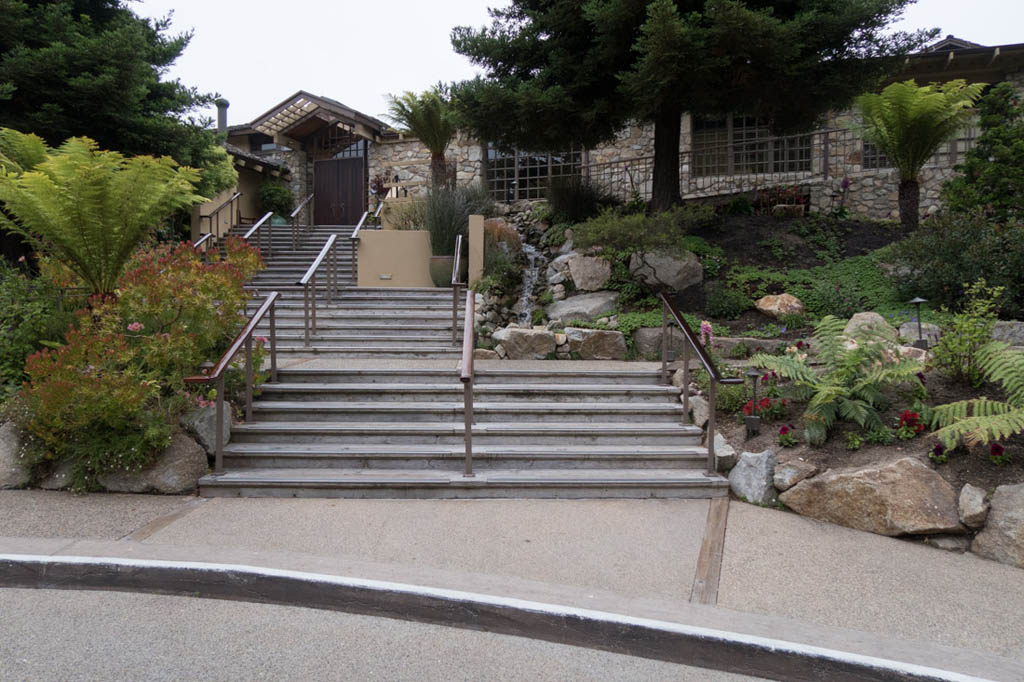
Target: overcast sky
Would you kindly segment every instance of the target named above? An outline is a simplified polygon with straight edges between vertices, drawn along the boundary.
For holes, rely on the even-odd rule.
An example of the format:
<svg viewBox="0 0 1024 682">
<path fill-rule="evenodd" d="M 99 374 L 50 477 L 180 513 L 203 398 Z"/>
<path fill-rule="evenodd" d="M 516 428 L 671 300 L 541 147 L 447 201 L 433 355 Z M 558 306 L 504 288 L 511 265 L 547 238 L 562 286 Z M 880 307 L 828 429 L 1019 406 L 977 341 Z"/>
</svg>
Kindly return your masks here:
<svg viewBox="0 0 1024 682">
<path fill-rule="evenodd" d="M 173 10 L 172 32 L 194 31 L 193 40 L 168 75 L 202 91 L 219 93 L 230 101 L 229 124 L 247 123 L 300 89 L 330 97 L 373 117 L 386 113 L 386 94 L 423 90 L 437 82 L 472 78 L 474 69 L 465 58 L 451 50 L 450 31 L 456 25 L 482 26 L 489 23 L 486 7 L 505 4 L 495 0 L 392 0 L 380 3 L 364 0 L 137 0 L 132 7 L 142 16 L 163 17 Z M 934 28 L 980 44 L 994 45 L 1024 42 L 1024 0 L 920 0 L 908 9 L 898 29 Z"/>
</svg>

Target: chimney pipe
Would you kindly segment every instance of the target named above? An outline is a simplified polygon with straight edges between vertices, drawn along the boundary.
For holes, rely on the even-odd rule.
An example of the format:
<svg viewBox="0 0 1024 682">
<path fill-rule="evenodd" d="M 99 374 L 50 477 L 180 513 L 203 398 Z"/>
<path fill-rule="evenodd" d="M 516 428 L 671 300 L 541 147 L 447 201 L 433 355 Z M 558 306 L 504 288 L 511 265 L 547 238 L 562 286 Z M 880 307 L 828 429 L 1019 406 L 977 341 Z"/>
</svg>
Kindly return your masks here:
<svg viewBox="0 0 1024 682">
<path fill-rule="evenodd" d="M 217 134 L 225 134 L 227 127 L 227 110 L 229 106 L 229 101 L 223 98 L 219 98 L 215 102 L 218 111 L 217 116 Z"/>
</svg>

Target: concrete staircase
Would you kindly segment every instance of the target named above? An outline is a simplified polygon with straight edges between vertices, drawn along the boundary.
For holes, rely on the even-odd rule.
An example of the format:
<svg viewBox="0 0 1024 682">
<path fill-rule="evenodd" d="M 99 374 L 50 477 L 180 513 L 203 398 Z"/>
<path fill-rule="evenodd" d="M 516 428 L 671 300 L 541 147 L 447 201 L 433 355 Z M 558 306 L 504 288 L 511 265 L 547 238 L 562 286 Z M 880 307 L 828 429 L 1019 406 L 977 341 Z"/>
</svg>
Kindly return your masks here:
<svg viewBox="0 0 1024 682">
<path fill-rule="evenodd" d="M 280 381 L 263 385 L 250 422 L 234 425 L 224 452 L 224 473 L 205 476 L 199 484 L 202 496 L 433 497 L 709 497 L 727 495 L 728 482 L 718 474 L 707 475 L 702 429 L 685 424 L 678 388 L 658 384 L 658 371 L 636 368 L 591 369 L 585 363 L 518 366 L 513 362 L 481 363 L 474 376 L 473 477 L 464 476 L 464 402 L 458 367 L 461 356 L 462 306 L 460 301 L 456 346 L 452 344 L 451 291 L 447 289 L 386 289 L 345 287 L 339 297 L 318 309 L 318 329 L 305 346 L 301 287 L 295 286 L 331 232 L 314 229 L 300 249 L 291 249 L 291 228 L 282 228 L 267 269 L 251 283 L 259 292 L 281 291 L 276 315 Z M 287 360 L 294 356 L 337 359 L 306 369 Z M 346 233 L 339 263 L 341 279 L 351 271 Z M 395 358 L 434 360 L 429 362 L 394 362 Z"/>
</svg>

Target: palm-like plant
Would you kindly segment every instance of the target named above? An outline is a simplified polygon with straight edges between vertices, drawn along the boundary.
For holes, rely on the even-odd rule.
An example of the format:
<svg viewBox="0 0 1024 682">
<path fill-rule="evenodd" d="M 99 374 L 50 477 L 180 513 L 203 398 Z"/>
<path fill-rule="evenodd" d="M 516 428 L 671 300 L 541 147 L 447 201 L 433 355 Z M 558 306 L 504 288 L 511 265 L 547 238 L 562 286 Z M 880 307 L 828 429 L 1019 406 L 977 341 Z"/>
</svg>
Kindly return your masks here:
<svg viewBox="0 0 1024 682">
<path fill-rule="evenodd" d="M 917 375 L 922 369 L 921 363 L 898 355 L 888 340 L 867 330 L 855 334 L 852 340 L 844 334 L 845 321 L 828 315 L 816 325 L 814 336 L 818 360 L 824 367 L 819 373 L 809 365 L 806 353 L 790 353 L 785 356 L 754 355 L 752 359 L 755 366 L 772 370 L 795 383 L 794 398 L 809 400 L 804 416 L 805 425 L 804 438 L 811 445 L 823 444 L 837 419 L 852 421 L 868 430 L 884 426 L 877 410 L 884 400 L 882 389 L 888 385 L 905 383 L 923 388 Z"/>
<path fill-rule="evenodd" d="M 1001 384 L 1006 394 L 1006 401 L 990 400 L 984 397 L 955 402 L 933 408 L 927 415 L 933 428 L 938 428 L 934 435 L 947 447 L 953 447 L 962 441 L 969 445 L 983 444 L 1004 439 L 1014 434 L 1024 432 L 1024 352 L 1010 350 L 1006 343 L 992 342 L 979 349 L 977 356 L 981 370 L 987 379 Z"/>
<path fill-rule="evenodd" d="M 171 158 L 143 156 L 127 158 L 116 152 L 99 150 L 95 142 L 87 138 L 71 138 L 30 171 L 16 176 L 0 168 L 0 199 L 7 215 L 0 214 L 0 225 L 24 236 L 37 248 L 52 255 L 69 267 L 94 293 L 106 296 L 114 293 L 117 279 L 132 252 L 161 220 L 177 210 L 203 200 L 193 190 L 200 177 L 194 169 L 178 166 Z"/>
<path fill-rule="evenodd" d="M 27 134 L 8 128 L 0 128 L 0 169 L 15 174 L 19 174 L 31 169 L 46 159 L 48 149 L 43 139 L 33 134 Z"/>
<path fill-rule="evenodd" d="M 431 183 L 435 189 L 443 185 L 447 171 L 445 152 L 456 130 L 452 109 L 441 88 L 435 88 L 418 95 L 408 91 L 399 96 L 389 96 L 389 118 L 406 132 L 418 138 L 431 153 Z"/>
<path fill-rule="evenodd" d="M 890 84 L 879 94 L 865 94 L 856 99 L 857 107 L 863 119 L 865 138 L 876 146 L 895 165 L 900 177 L 898 205 L 901 223 L 908 230 L 917 229 L 919 221 L 920 190 L 918 176 L 923 166 L 944 142 L 954 137 L 971 113 L 971 107 L 985 87 L 984 83 L 967 84 L 965 80 L 954 80 L 941 85 L 917 86 L 912 80 Z"/>
</svg>

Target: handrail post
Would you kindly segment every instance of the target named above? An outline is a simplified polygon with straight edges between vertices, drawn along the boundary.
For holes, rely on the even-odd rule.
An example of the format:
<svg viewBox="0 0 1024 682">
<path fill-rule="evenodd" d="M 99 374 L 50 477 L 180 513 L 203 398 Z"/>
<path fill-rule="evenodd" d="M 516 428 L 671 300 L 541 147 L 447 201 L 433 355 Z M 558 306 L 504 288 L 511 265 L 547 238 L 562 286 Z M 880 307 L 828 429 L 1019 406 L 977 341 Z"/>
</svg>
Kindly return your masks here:
<svg viewBox="0 0 1024 682">
<path fill-rule="evenodd" d="M 472 441 L 473 405 L 473 383 L 471 378 L 463 382 L 464 388 L 464 432 L 465 452 L 464 477 L 474 477 L 473 468 Z"/>
<path fill-rule="evenodd" d="M 682 398 L 685 423 L 692 423 L 690 416 L 690 403 L 689 396 L 690 374 L 689 366 L 690 354 L 690 348 L 688 343 L 683 343 L 683 363 Z"/>
<path fill-rule="evenodd" d="M 458 339 L 457 310 L 459 286 L 458 284 L 454 284 L 452 288 L 453 293 L 452 300 L 452 344 L 458 346 Z"/>
<path fill-rule="evenodd" d="M 251 421 L 252 417 L 253 377 L 253 354 L 252 349 L 253 343 L 252 334 L 249 334 L 245 341 L 246 373 L 246 421 Z"/>
<path fill-rule="evenodd" d="M 215 464 L 214 471 L 218 474 L 223 473 L 223 456 L 224 440 L 223 436 L 224 418 L 224 392 L 225 386 L 224 375 L 222 374 L 217 378 L 215 407 L 216 417 L 215 456 Z"/>
<path fill-rule="evenodd" d="M 713 377 L 709 377 L 709 399 L 708 422 L 706 438 L 707 444 L 707 472 L 709 476 L 716 474 L 715 449 L 715 435 L 716 423 L 715 414 L 717 402 L 717 383 Z"/>
<path fill-rule="evenodd" d="M 270 350 L 271 372 L 271 382 L 277 382 L 277 356 L 276 333 L 276 316 L 275 312 L 276 304 L 276 300 L 271 306 L 269 312 L 269 340 Z"/>
<path fill-rule="evenodd" d="M 667 306 L 663 300 L 662 305 L 661 347 L 661 374 L 660 379 L 662 384 L 668 384 L 667 367 L 668 343 L 667 339 L 668 329 L 668 315 Z"/>
<path fill-rule="evenodd" d="M 308 283 L 303 286 L 303 298 L 304 320 L 304 332 L 305 346 L 310 347 L 311 343 L 309 321 L 310 317 L 309 304 L 309 285 Z"/>
<path fill-rule="evenodd" d="M 317 304 L 316 300 L 317 288 L 317 274 L 315 271 L 310 281 L 311 299 L 311 325 L 312 333 L 316 335 L 316 312 Z"/>
<path fill-rule="evenodd" d="M 351 238 L 350 242 L 351 252 L 351 259 L 350 263 L 351 277 L 354 286 L 358 286 L 356 258 L 357 260 L 357 240 Z"/>
</svg>

